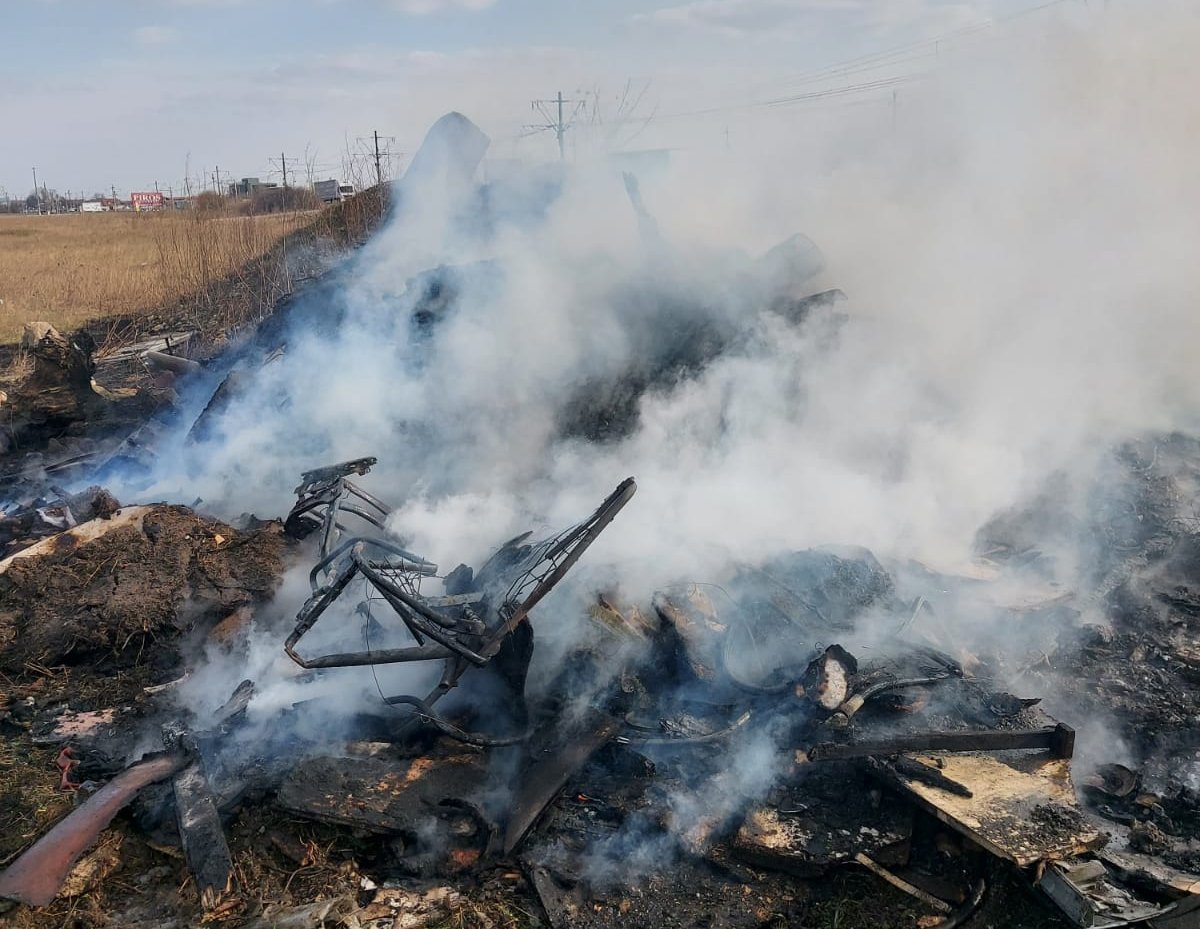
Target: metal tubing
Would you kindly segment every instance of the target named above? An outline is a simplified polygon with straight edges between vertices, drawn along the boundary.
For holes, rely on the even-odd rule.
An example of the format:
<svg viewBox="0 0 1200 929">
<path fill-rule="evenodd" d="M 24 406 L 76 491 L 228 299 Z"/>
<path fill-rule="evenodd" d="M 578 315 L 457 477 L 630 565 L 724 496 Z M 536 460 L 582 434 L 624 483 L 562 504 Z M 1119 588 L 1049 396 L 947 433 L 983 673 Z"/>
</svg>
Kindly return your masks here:
<svg viewBox="0 0 1200 929">
<path fill-rule="evenodd" d="M 359 652 L 332 654 L 306 660 L 304 667 L 308 669 L 323 669 L 341 667 L 350 667 L 429 660 L 453 657 L 454 653 L 441 645 L 424 645 L 413 647 L 374 650 L 367 652 Z"/>
<path fill-rule="evenodd" d="M 358 507 L 346 502 L 339 502 L 338 511 L 353 514 L 368 522 L 382 531 L 386 531 L 386 526 L 378 517 Z"/>
<path fill-rule="evenodd" d="M 455 640 L 449 632 L 426 622 L 418 615 L 404 615 L 403 601 L 396 600 L 388 590 L 380 588 L 383 595 L 412 630 L 417 631 L 454 652 L 461 657 L 480 667 L 487 664 L 488 660 L 469 648 Z"/>
<path fill-rule="evenodd" d="M 352 563 L 348 570 L 339 575 L 312 606 L 306 610 L 302 608 L 302 615 L 296 626 L 285 642 L 284 647 L 285 653 L 301 667 L 308 668 L 306 661 L 295 651 L 295 647 L 302 636 L 310 630 L 320 616 L 353 579 L 359 570 L 357 564 Z"/>
<path fill-rule="evenodd" d="M 430 622 L 449 630 L 459 629 L 459 623 L 450 617 L 444 616 L 409 594 L 380 574 L 372 564 L 361 556 L 361 552 L 356 550 L 352 556 L 361 571 L 380 589 L 389 592 L 409 608 Z"/>
<path fill-rule="evenodd" d="M 385 516 L 390 515 L 393 509 L 348 480 L 344 480 L 343 483 L 344 488 L 378 510 Z"/>
<path fill-rule="evenodd" d="M 424 576 L 435 576 L 438 566 L 386 540 L 354 537 L 345 540 L 335 549 L 328 554 L 311 569 L 309 575 L 310 586 L 315 592 L 320 586 L 317 580 L 318 575 L 331 563 L 341 556 L 344 552 L 358 544 L 370 544 L 397 555 L 405 561 L 404 570 Z"/>
<path fill-rule="evenodd" d="M 413 715 L 432 724 L 440 731 L 449 737 L 465 743 L 482 747 L 499 747 L 517 744 L 528 739 L 532 731 L 527 731 L 516 736 L 495 737 L 460 729 L 436 714 L 428 702 L 406 694 L 385 698 L 385 702 L 390 705 L 411 705 L 418 711 Z"/>
<path fill-rule="evenodd" d="M 327 552 L 332 544 L 337 521 L 337 513 L 340 506 L 340 479 L 338 485 L 339 491 L 335 493 L 329 503 L 323 518 L 323 524 L 320 551 Z"/>
</svg>

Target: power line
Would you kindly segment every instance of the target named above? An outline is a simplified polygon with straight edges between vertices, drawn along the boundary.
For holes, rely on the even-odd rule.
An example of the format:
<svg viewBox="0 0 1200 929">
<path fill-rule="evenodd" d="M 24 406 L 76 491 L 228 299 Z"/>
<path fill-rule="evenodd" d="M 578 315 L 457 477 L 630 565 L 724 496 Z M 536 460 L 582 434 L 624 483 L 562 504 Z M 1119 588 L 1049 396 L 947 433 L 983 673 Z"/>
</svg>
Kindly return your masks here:
<svg viewBox="0 0 1200 929">
<path fill-rule="evenodd" d="M 784 85 L 799 86 L 833 78 L 853 75 L 921 60 L 940 53 L 941 45 L 994 29 L 998 26 L 1075 0 L 1045 0 L 1038 4 L 1002 17 L 978 22 L 933 37 L 854 57 L 827 65 L 771 85 L 759 84 L 756 88 Z M 772 98 L 737 102 L 657 115 L 656 120 L 688 118 L 732 111 L 781 106 L 867 93 L 894 88 L 909 82 L 924 79 L 929 72 L 916 72 L 808 92 L 796 93 Z"/>
<path fill-rule="evenodd" d="M 931 54 L 937 57 L 940 53 L 942 45 L 952 43 L 1060 5 L 1079 0 L 1044 0 L 1036 4 L 1000 17 L 977 21 L 936 35 L 927 39 L 916 40 L 839 61 L 784 79 L 783 84 L 798 85 L 835 77 L 897 65 L 927 57 Z M 756 84 L 746 90 L 754 91 L 775 85 Z M 897 60 L 903 54 L 911 57 Z"/>
</svg>

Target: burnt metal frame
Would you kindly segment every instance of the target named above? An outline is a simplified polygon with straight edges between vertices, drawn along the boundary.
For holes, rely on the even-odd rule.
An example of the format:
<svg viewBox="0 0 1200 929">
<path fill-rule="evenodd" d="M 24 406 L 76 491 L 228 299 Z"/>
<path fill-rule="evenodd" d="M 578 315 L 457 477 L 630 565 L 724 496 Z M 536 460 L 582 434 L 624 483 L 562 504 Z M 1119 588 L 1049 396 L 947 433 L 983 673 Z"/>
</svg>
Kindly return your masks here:
<svg viewBox="0 0 1200 929">
<path fill-rule="evenodd" d="M 434 604 L 460 604 L 464 598 L 422 599 L 409 584 L 409 590 L 388 574 L 419 578 L 436 574 L 437 566 L 385 539 L 352 537 L 324 554 L 310 572 L 312 594 L 297 614 L 297 624 L 283 645 L 287 655 L 305 670 L 431 660 L 445 661 L 439 684 L 423 699 L 407 695 L 385 698 L 386 703 L 416 706 L 415 717 L 440 722 L 429 707 L 453 688 L 469 666 L 484 667 L 500 650 L 506 638 L 527 618 L 530 611 L 551 591 L 636 492 L 633 478 L 623 481 L 589 518 L 534 548 L 519 565 L 525 568 L 507 588 L 491 625 L 467 611 L 463 618 L 446 615 L 434 608 Z M 331 654 L 306 659 L 295 650 L 298 642 L 359 574 L 384 598 L 405 624 L 417 644 L 410 647 Z M 371 547 L 380 549 L 391 557 L 374 561 L 366 554 Z M 326 525 L 336 521 L 332 507 L 326 511 Z M 345 486 L 344 475 L 334 475 L 333 484 Z M 322 574 L 330 578 L 324 585 L 319 582 Z"/>
<path fill-rule="evenodd" d="M 302 473 L 300 484 L 294 489 L 298 499 L 288 516 L 288 522 L 300 517 L 319 518 L 321 535 L 320 550 L 322 561 L 328 563 L 326 559 L 346 528 L 338 520 L 339 513 L 353 514 L 382 531 L 386 531 L 385 521 L 393 509 L 348 479 L 351 474 L 366 475 L 378 460 L 373 457 L 366 457 Z M 349 500 L 352 495 L 366 506 L 361 506 Z"/>
</svg>

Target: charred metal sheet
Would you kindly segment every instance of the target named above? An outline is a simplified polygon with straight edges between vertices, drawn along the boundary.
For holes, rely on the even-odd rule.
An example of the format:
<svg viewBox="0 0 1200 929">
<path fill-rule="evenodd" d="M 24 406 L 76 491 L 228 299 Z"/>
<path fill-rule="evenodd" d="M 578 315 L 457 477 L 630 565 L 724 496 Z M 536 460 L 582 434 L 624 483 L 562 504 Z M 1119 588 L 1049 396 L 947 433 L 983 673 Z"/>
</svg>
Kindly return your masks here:
<svg viewBox="0 0 1200 929">
<path fill-rule="evenodd" d="M 181 768 L 185 760 L 182 755 L 162 754 L 148 757 L 128 768 L 94 794 L 57 824 L 0 875 L 0 896 L 37 906 L 46 906 L 53 900 L 76 861 L 95 840 L 120 809 L 130 802 L 143 787 L 169 777 Z"/>
<path fill-rule="evenodd" d="M 1096 856 L 1125 881 L 1153 887 L 1162 894 L 1171 897 L 1180 895 L 1200 897 L 1200 874 L 1190 873 L 1172 868 L 1157 858 L 1130 850 L 1118 850 L 1106 847 Z"/>
<path fill-rule="evenodd" d="M 1106 840 L 1103 834 L 1085 819 L 1078 806 L 1070 777 L 1070 761 L 1041 754 L 1009 752 L 1003 755 L 979 754 L 917 754 L 916 760 L 936 768 L 946 777 L 970 790 L 969 798 L 896 771 L 895 782 L 934 816 L 996 855 L 1024 867 L 1042 860 L 1069 857 L 1097 848 Z"/>
<path fill-rule="evenodd" d="M 1038 884 L 1043 893 L 1077 926 L 1087 929 L 1105 929 L 1146 921 L 1152 917 L 1166 913 L 1170 908 L 1139 898 L 1128 888 L 1114 880 L 1103 863 L 1097 859 L 1081 860 L 1051 861 L 1047 865 Z"/>
<path fill-rule="evenodd" d="M 1200 897 L 1189 897 L 1176 903 L 1169 911 L 1148 921 L 1147 925 L 1152 929 L 1198 929 L 1200 925 Z"/>
<path fill-rule="evenodd" d="M 570 777 L 587 763 L 595 753 L 612 739 L 621 728 L 621 722 L 608 714 L 592 713 L 564 739 L 560 749 L 528 770 L 521 779 L 521 786 L 513 800 L 501 850 L 505 856 L 511 854 L 520 843 L 545 808 L 563 788 Z"/>
</svg>

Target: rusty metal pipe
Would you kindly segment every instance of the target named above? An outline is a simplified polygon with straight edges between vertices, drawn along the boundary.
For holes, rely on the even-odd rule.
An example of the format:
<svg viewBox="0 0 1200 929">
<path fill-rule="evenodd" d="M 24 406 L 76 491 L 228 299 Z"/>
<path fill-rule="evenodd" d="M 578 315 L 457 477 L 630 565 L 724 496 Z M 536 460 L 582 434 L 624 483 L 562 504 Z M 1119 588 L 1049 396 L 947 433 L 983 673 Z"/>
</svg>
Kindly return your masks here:
<svg viewBox="0 0 1200 929">
<path fill-rule="evenodd" d="M 148 757 L 127 768 L 59 822 L 0 875 L 0 896 L 35 906 L 47 906 L 52 902 L 77 860 L 95 841 L 117 812 L 130 802 L 142 788 L 173 775 L 184 767 L 186 756 L 160 754 Z"/>
</svg>

